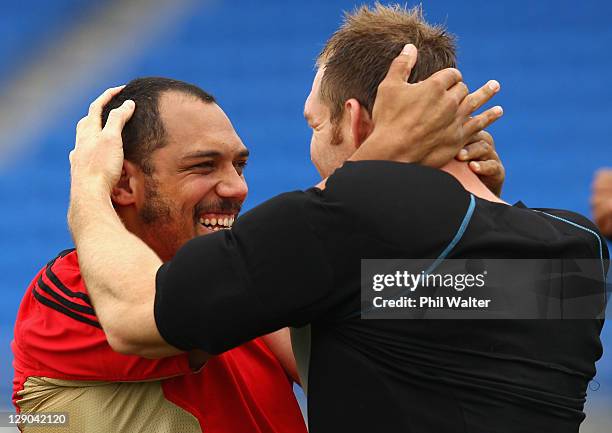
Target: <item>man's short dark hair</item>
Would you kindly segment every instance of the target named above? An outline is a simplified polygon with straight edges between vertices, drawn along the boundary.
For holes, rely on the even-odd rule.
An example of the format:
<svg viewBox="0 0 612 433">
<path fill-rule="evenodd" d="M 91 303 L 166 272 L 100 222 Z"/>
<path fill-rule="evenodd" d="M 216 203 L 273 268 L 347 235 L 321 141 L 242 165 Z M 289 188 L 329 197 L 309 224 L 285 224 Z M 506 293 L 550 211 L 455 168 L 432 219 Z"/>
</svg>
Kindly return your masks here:
<svg viewBox="0 0 612 433">
<path fill-rule="evenodd" d="M 135 112 L 123 129 L 122 136 L 125 159 L 137 164 L 146 174 L 153 174 L 153 168 L 150 163 L 152 153 L 165 145 L 165 129 L 159 111 L 159 100 L 161 95 L 166 92 L 178 92 L 192 96 L 206 103 L 216 103 L 215 98 L 204 90 L 192 84 L 177 80 L 160 77 L 144 77 L 131 80 L 123 90 L 110 101 L 104 108 L 102 114 L 102 125 L 106 123 L 111 110 L 120 106 L 125 100 L 132 99 L 136 105 Z"/>
</svg>

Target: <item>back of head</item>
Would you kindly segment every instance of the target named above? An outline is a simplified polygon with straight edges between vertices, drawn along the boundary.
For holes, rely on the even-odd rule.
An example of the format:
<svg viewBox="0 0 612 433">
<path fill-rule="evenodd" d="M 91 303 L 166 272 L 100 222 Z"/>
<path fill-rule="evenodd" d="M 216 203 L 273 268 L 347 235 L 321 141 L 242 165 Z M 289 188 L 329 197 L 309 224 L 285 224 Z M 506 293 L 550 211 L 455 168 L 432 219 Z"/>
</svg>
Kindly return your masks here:
<svg viewBox="0 0 612 433">
<path fill-rule="evenodd" d="M 135 79 L 129 82 L 122 91 L 111 100 L 104 108 L 102 114 L 102 125 L 106 123 L 111 110 L 118 107 L 126 100 L 130 99 L 134 101 L 136 106 L 134 113 L 123 129 L 122 136 L 125 159 L 135 163 L 147 174 L 152 174 L 153 168 L 150 163 L 150 158 L 153 152 L 165 145 L 165 132 L 159 109 L 160 96 L 167 92 L 178 92 L 201 100 L 206 103 L 216 103 L 214 97 L 195 85 L 181 81 L 160 77 L 145 77 Z"/>
<path fill-rule="evenodd" d="M 440 26 L 433 26 L 425 22 L 421 6 L 410 9 L 399 5 L 384 6 L 378 3 L 373 7 L 363 6 L 350 13 L 346 13 L 343 25 L 332 36 L 327 42 L 317 61 L 318 67 L 326 67 L 321 84 L 321 99 L 331 108 L 331 118 L 335 121 L 341 116 L 344 102 L 351 98 L 356 98 L 371 114 L 378 86 L 384 78 L 393 59 L 398 55 L 405 44 L 411 43 L 415 45 L 418 51 L 418 59 L 408 81 L 412 83 L 424 80 L 434 73 L 442 69 L 456 66 L 455 41 L 453 36 Z"/>
</svg>

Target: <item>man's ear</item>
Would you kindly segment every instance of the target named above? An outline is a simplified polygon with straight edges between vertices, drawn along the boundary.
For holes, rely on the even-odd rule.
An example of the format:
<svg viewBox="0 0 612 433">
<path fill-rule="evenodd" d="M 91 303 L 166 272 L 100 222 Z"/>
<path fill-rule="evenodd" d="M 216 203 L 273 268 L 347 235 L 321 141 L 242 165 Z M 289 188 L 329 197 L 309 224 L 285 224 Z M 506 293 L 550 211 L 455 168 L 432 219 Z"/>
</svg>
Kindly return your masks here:
<svg viewBox="0 0 612 433">
<path fill-rule="evenodd" d="M 120 206 L 129 206 L 137 202 L 137 195 L 140 182 L 139 179 L 141 177 L 141 170 L 132 162 L 124 160 L 120 179 L 116 185 L 112 190 L 111 196 L 113 203 L 114 203 Z"/>
<path fill-rule="evenodd" d="M 367 110 L 360 103 L 357 99 L 351 98 L 345 102 L 345 112 L 349 115 L 351 136 L 356 149 L 361 145 L 370 134 L 373 128 L 371 117 Z"/>
</svg>

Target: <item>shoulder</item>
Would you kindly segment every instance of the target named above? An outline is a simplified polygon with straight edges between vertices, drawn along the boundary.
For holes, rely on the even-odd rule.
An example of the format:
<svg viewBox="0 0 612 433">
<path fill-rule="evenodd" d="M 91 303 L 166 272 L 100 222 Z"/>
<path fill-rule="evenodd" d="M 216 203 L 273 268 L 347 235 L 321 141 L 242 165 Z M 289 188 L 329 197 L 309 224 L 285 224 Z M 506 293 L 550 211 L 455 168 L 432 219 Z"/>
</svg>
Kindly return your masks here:
<svg viewBox="0 0 612 433">
<path fill-rule="evenodd" d="M 153 360 L 116 353 L 111 348 L 99 323 L 79 270 L 77 253 L 73 250 L 68 250 L 60 253 L 43 268 L 32 283 L 20 307 L 15 326 L 13 348 L 16 385 L 32 375 L 71 380 L 141 381 L 191 373 L 187 353 L 158 360 Z"/>
<path fill-rule="evenodd" d="M 388 241 L 415 242 L 415 239 L 428 239 L 430 243 L 441 242 L 453 236 L 470 208 L 471 196 L 456 179 L 447 173 L 437 169 L 417 165 L 385 161 L 364 161 L 347 163 L 329 178 L 323 195 L 330 208 L 342 210 L 344 215 L 350 215 L 350 220 L 357 229 L 377 232 L 377 236 L 389 237 Z"/>
<path fill-rule="evenodd" d="M 44 267 L 32 287 L 32 294 L 37 301 L 49 309 L 61 314 L 64 319 L 70 319 L 88 325 L 100 328 L 89 296 L 80 272 L 77 254 L 73 248 L 61 252 Z"/>
<path fill-rule="evenodd" d="M 74 270 L 79 271 L 78 258 L 77 253 L 75 248 L 71 248 L 62 251 L 57 254 L 53 259 L 48 262 L 46 266 L 50 266 L 56 269 L 67 270 Z"/>
<path fill-rule="evenodd" d="M 409 191 L 413 194 L 423 190 L 412 188 L 416 186 L 427 186 L 429 190 L 434 190 L 438 192 L 444 192 L 448 189 L 450 193 L 465 191 L 459 182 L 453 177 L 441 170 L 412 163 L 404 163 L 389 161 L 347 161 L 343 166 L 334 172 L 327 182 L 326 190 L 336 190 L 348 193 L 349 189 L 358 192 L 380 191 L 386 188 L 392 191 Z M 358 191 L 354 190 L 359 187 Z"/>
<path fill-rule="evenodd" d="M 532 208 L 532 210 L 545 215 L 555 222 L 558 229 L 565 231 L 583 239 L 585 243 L 591 247 L 596 257 L 600 256 L 604 259 L 609 259 L 609 253 L 606 241 L 595 224 L 584 215 L 569 210 L 545 208 Z"/>
<path fill-rule="evenodd" d="M 568 210 L 561 209 L 547 208 L 532 208 L 534 211 L 547 214 L 553 218 L 579 228 L 595 232 L 595 233 L 599 234 L 598 230 L 595 224 L 585 216 L 576 212 Z"/>
<path fill-rule="evenodd" d="M 418 165 L 386 161 L 361 161 L 359 162 L 347 162 L 328 179 L 324 195 L 328 198 L 342 202 L 358 204 L 362 207 L 383 206 L 387 208 L 410 209 L 412 214 L 420 209 L 441 207 L 448 208 L 455 206 L 466 208 L 469 201 L 469 194 L 457 180 L 447 173 L 440 170 Z"/>
<path fill-rule="evenodd" d="M 98 345 L 105 342 L 105 338 L 88 295 L 82 282 L 74 249 L 61 252 L 43 267 L 31 283 L 22 301 L 18 312 L 14 330 L 13 351 L 16 376 L 26 376 L 33 372 L 43 372 L 47 375 L 55 375 L 72 371 L 72 363 L 78 363 L 81 349 Z"/>
</svg>

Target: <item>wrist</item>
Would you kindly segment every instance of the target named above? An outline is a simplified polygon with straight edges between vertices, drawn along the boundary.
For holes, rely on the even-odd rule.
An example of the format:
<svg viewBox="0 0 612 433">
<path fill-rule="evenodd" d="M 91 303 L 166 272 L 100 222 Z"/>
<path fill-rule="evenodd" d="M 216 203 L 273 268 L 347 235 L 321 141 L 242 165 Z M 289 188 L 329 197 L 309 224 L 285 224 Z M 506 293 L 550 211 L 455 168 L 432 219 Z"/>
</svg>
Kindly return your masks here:
<svg viewBox="0 0 612 433">
<path fill-rule="evenodd" d="M 97 196 L 102 197 L 109 196 L 110 194 L 111 188 L 107 179 L 101 175 L 89 175 L 85 176 L 77 175 L 75 176 L 73 171 L 71 182 L 71 195 L 85 196 L 85 195 L 93 197 Z"/>
<path fill-rule="evenodd" d="M 70 200 L 68 212 L 68 223 L 74 237 L 84 228 L 90 224 L 95 224 L 97 220 L 103 218 L 106 212 L 110 211 L 114 212 L 108 189 L 103 179 L 99 178 L 91 178 L 85 183 L 78 183 L 72 182 L 70 196 Z"/>
</svg>

